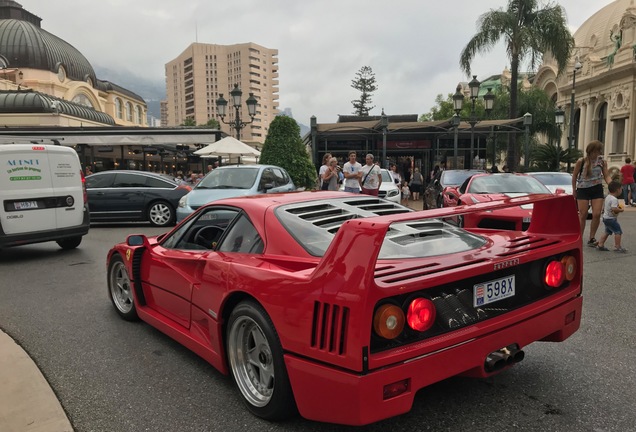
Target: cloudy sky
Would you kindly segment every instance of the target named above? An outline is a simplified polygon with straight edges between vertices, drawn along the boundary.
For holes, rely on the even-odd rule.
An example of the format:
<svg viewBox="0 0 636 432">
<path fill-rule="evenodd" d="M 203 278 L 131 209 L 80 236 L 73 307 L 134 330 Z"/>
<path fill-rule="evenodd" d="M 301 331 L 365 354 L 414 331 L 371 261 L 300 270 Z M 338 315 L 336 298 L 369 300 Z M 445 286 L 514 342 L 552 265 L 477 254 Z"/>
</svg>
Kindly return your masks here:
<svg viewBox="0 0 636 432">
<path fill-rule="evenodd" d="M 42 27 L 73 45 L 94 65 L 122 71 L 156 80 L 164 80 L 164 64 L 176 57 L 192 42 L 227 44 L 251 42 L 279 50 L 279 92 L 280 108 L 290 107 L 297 121 L 307 124 L 314 114 L 320 123 L 336 122 L 338 114 L 352 114 L 352 101 L 360 95 L 351 86 L 351 81 L 362 66 L 369 65 L 375 73 L 378 89 L 373 96 L 374 114 L 379 114 L 382 108 L 389 114 L 422 114 L 430 110 L 438 93 L 451 94 L 459 81 L 468 81 L 459 68 L 460 52 L 476 31 L 478 16 L 491 9 L 505 8 L 507 0 L 396 0 L 389 2 L 362 0 L 240 0 L 226 1 L 194 0 L 17 0 L 23 7 L 42 18 Z M 573 32 L 588 18 L 612 0 L 559 0 L 566 11 L 570 28 Z M 473 63 L 473 72 L 481 79 L 500 73 L 508 63 L 502 44 L 487 55 L 479 56 Z"/>
</svg>

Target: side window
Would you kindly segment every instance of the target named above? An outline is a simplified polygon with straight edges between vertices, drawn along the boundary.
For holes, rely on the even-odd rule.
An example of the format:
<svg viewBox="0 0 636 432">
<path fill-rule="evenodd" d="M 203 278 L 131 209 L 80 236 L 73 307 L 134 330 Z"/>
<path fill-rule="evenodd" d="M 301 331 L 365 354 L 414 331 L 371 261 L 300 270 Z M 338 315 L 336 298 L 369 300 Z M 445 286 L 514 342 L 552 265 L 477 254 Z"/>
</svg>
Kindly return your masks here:
<svg viewBox="0 0 636 432">
<path fill-rule="evenodd" d="M 147 177 L 146 180 L 146 187 L 153 188 L 162 188 L 173 189 L 177 186 L 161 179 L 156 178 L 152 177 Z"/>
<path fill-rule="evenodd" d="M 275 183 L 274 186 L 276 187 L 285 186 L 288 182 L 286 178 L 286 176 L 281 169 L 275 168 L 272 171 L 275 179 Z"/>
<path fill-rule="evenodd" d="M 265 189 L 264 188 L 266 184 L 274 185 L 275 188 L 275 178 L 272 169 L 268 168 L 263 170 L 259 186 L 259 190 Z"/>
<path fill-rule="evenodd" d="M 105 188 L 112 187 L 113 182 L 116 175 L 108 173 L 110 174 L 106 174 L 94 175 L 86 177 L 86 188 L 88 189 L 101 188 Z"/>
<path fill-rule="evenodd" d="M 260 254 L 263 252 L 264 246 L 262 239 L 254 227 L 245 214 L 242 214 L 224 238 L 218 249 L 221 252 L 234 252 L 243 253 Z"/>
<path fill-rule="evenodd" d="M 230 208 L 209 208 L 185 226 L 180 228 L 162 243 L 162 247 L 169 248 L 191 250 L 203 250 L 201 251 L 215 250 L 225 231 L 238 214 L 238 210 Z"/>
<path fill-rule="evenodd" d="M 145 176 L 143 176 L 127 173 L 116 173 L 113 187 L 145 187 Z"/>
</svg>

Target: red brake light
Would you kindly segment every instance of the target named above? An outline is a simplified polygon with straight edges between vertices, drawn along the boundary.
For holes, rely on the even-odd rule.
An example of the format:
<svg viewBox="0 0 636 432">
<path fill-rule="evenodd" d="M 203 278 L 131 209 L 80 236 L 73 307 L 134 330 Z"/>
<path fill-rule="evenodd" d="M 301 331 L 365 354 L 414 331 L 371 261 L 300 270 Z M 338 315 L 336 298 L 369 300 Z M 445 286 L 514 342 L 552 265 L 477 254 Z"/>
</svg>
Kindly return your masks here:
<svg viewBox="0 0 636 432">
<path fill-rule="evenodd" d="M 401 333 L 404 327 L 405 320 L 404 313 L 401 308 L 393 304 L 384 304 L 377 309 L 374 315 L 373 327 L 376 334 L 386 339 L 394 339 Z"/>
<path fill-rule="evenodd" d="M 546 266 L 544 278 L 544 281 L 547 286 L 555 288 L 560 286 L 564 281 L 566 277 L 566 270 L 564 264 L 560 261 L 552 261 Z"/>
<path fill-rule="evenodd" d="M 83 201 L 84 205 L 86 205 L 88 201 L 88 197 L 86 187 L 86 183 L 84 171 L 80 170 L 80 174 L 82 186 L 83 194 Z"/>
<path fill-rule="evenodd" d="M 422 332 L 431 328 L 435 321 L 436 315 L 436 310 L 432 301 L 424 298 L 419 297 L 413 300 L 412 300 L 408 307 L 407 316 L 407 324 L 414 330 Z"/>
</svg>

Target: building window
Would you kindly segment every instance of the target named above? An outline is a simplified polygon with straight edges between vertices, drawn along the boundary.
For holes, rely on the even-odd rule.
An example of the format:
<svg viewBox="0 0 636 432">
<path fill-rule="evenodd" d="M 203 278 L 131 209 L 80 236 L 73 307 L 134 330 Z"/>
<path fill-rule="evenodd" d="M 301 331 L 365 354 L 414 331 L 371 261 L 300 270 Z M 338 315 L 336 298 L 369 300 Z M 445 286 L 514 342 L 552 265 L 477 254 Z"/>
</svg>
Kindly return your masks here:
<svg viewBox="0 0 636 432">
<path fill-rule="evenodd" d="M 597 139 L 604 143 L 605 141 L 606 130 L 607 114 L 607 103 L 603 103 L 599 111 L 598 122 L 598 132 Z"/>
<path fill-rule="evenodd" d="M 142 125 L 143 123 L 142 118 L 143 120 L 143 113 L 142 108 L 141 106 L 137 106 L 136 109 L 137 119 L 136 123 Z"/>
<path fill-rule="evenodd" d="M 130 122 L 134 121 L 133 120 L 132 105 L 130 102 L 127 102 L 125 107 L 126 113 L 126 120 Z"/>
<path fill-rule="evenodd" d="M 122 107 L 122 103 L 120 99 L 119 98 L 115 98 L 115 113 L 117 118 L 121 119 L 123 118 Z"/>
</svg>

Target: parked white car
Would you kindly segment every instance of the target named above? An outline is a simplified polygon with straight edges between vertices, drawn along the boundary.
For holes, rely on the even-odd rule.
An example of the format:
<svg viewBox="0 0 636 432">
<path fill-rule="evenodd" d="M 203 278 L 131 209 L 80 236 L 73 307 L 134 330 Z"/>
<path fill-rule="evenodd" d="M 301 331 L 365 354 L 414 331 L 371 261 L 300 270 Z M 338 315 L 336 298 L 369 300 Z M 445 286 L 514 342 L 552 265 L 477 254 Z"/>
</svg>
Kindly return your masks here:
<svg viewBox="0 0 636 432">
<path fill-rule="evenodd" d="M 401 194 L 400 190 L 398 186 L 394 181 L 388 169 L 381 169 L 382 181 L 378 193 L 378 197 L 400 204 L 401 200 Z M 344 185 L 340 186 L 340 190 L 344 191 Z"/>
</svg>

